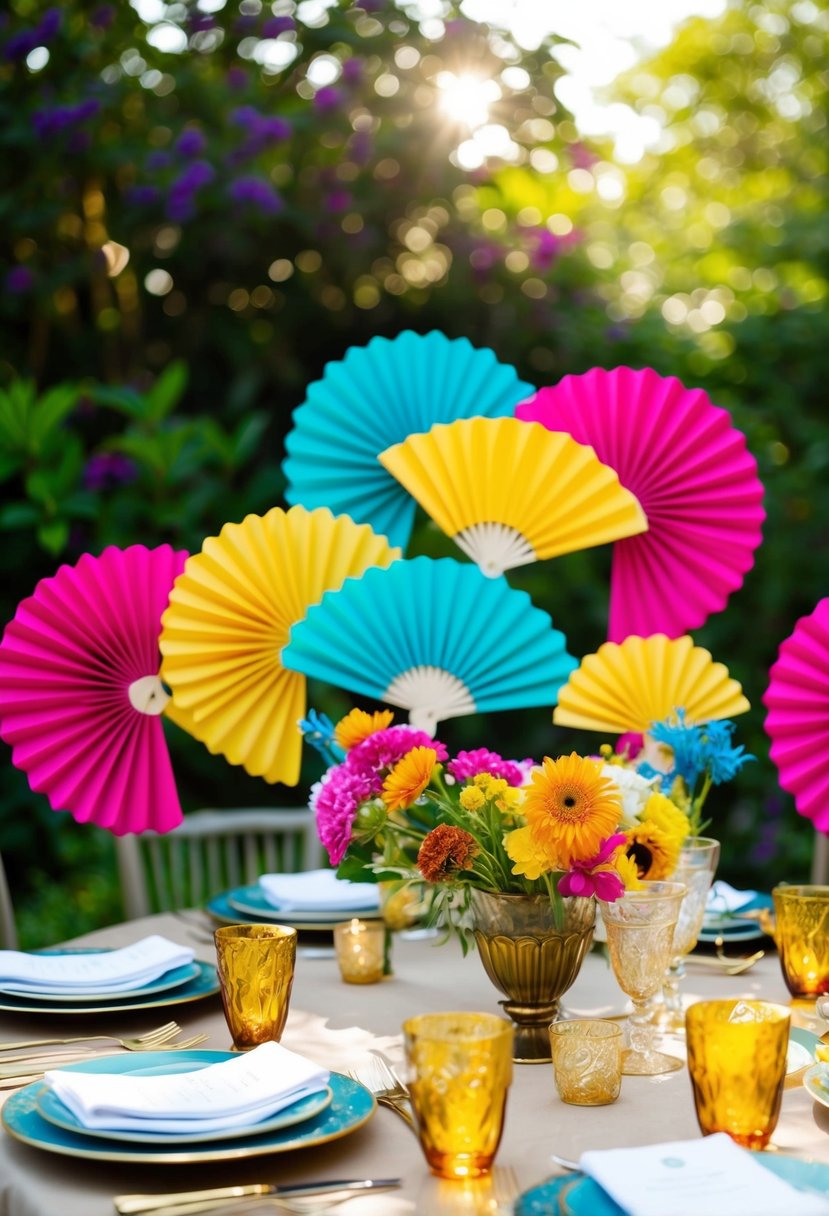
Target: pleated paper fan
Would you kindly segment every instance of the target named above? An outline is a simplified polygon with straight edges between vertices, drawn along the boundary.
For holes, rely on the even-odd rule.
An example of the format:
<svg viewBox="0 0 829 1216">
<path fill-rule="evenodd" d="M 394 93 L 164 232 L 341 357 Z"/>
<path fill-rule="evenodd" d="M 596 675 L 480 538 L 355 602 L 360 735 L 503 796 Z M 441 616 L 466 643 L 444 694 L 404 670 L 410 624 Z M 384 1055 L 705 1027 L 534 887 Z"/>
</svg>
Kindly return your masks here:
<svg viewBox="0 0 829 1216">
<path fill-rule="evenodd" d="M 556 724 L 584 729 L 617 733 L 645 732 L 653 722 L 666 719 L 678 709 L 684 709 L 689 724 L 730 718 L 751 708 L 738 682 L 730 677 L 724 665 L 713 660 L 709 651 L 695 645 L 689 636 L 672 639 L 659 633 L 649 637 L 629 636 L 621 644 L 606 642 L 594 653 L 586 656 L 560 692 L 553 719 Z"/>
<path fill-rule="evenodd" d="M 12 762 L 26 773 L 33 791 L 45 794 L 54 810 L 67 810 L 79 823 L 92 822 L 115 833 L 169 830 L 181 821 L 182 815 L 160 717 L 165 711 L 175 717 L 159 678 L 159 623 L 175 578 L 182 571 L 187 555 L 164 545 L 152 550 L 138 544 L 123 550 L 110 546 L 97 557 L 88 554 L 39 582 L 32 596 L 21 602 L 0 643 L 0 734 L 12 747 Z"/>
<path fill-rule="evenodd" d="M 541 422 L 551 430 L 568 432 L 579 442 L 592 445 L 600 460 L 615 469 L 622 484 L 638 498 L 648 520 L 648 532 L 616 542 L 613 555 L 608 637 L 619 642 L 630 634 L 645 636 L 661 632 L 673 638 L 701 626 L 710 614 L 720 611 L 752 565 L 761 538 L 763 489 L 754 459 L 726 411 L 714 406 L 702 389 L 687 389 L 676 377 L 663 378 L 650 369 L 618 368 L 608 371 L 596 368 L 583 375 L 564 377 L 558 385 L 542 389 L 514 411 L 519 419 Z"/>
<path fill-rule="evenodd" d="M 534 391 L 532 386 L 519 380 L 514 368 L 499 362 L 489 348 L 475 349 L 466 338 L 451 340 L 437 330 L 424 336 L 406 330 L 393 339 L 375 337 L 364 347 L 350 347 L 343 360 L 326 364 L 322 379 L 308 386 L 305 402 L 294 412 L 294 425 L 285 442 L 288 456 L 283 465 L 287 480 L 286 501 L 312 508 L 324 505 L 370 525 L 404 549 L 413 527 L 415 503 L 406 491 L 378 462 L 378 453 L 413 433 L 426 431 L 435 423 L 463 417 L 511 415 L 516 404 Z"/>
<path fill-rule="evenodd" d="M 829 743 L 829 598 L 823 598 L 812 613 L 798 620 L 792 633 L 780 646 L 777 659 L 770 671 L 769 685 L 762 700 L 768 711 L 764 726 L 771 740 L 770 757 L 777 767 L 781 787 L 793 795 L 798 813 L 813 822 L 818 830 L 829 834 L 829 771 L 825 760 Z"/>
<path fill-rule="evenodd" d="M 551 432 L 541 425 L 504 417 L 463 419 L 433 426 L 427 434 L 414 434 L 380 454 L 379 459 L 436 522 L 489 577 L 497 577 L 507 569 L 608 542 L 645 530 L 648 524 L 635 496 L 621 486 L 615 471 L 600 462 L 591 447 L 578 443 L 567 434 Z"/>
<path fill-rule="evenodd" d="M 366 525 L 357 525 L 347 516 L 334 517 L 329 510 L 295 507 L 287 512 L 275 507 L 264 516 L 248 515 L 241 524 L 226 523 L 218 537 L 206 538 L 201 551 L 189 559 L 170 596 L 160 640 L 163 677 L 173 691 L 175 703 L 191 716 L 188 728 L 214 755 L 218 752 L 253 775 L 295 786 L 299 778 L 302 738 L 297 723 L 305 714 L 305 677 L 283 668 L 280 656 L 292 626 L 328 591 L 373 565 L 388 565 L 400 554 Z"/>
<path fill-rule="evenodd" d="M 554 704 L 558 689 L 577 663 L 567 652 L 565 639 L 546 612 L 533 606 L 526 592 L 511 589 L 503 579 L 487 579 L 477 567 L 447 559 L 416 558 L 395 563 L 386 569 L 369 569 L 358 579 L 349 579 L 339 591 L 327 593 L 291 631 L 290 643 L 282 653 L 285 666 L 333 684 L 409 710 L 412 724 L 433 734 L 438 720 L 474 713 Z"/>
</svg>

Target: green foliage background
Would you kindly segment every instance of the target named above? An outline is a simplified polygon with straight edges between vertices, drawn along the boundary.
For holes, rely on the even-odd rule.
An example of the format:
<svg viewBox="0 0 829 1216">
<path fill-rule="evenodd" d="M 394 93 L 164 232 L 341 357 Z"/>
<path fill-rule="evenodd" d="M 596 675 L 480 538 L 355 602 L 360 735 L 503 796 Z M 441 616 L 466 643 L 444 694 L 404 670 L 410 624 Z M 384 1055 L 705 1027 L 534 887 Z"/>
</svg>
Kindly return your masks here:
<svg viewBox="0 0 829 1216">
<path fill-rule="evenodd" d="M 149 22 L 128 5 L 13 1 L 0 28 L 0 258 L 3 264 L 0 430 L 2 619 L 60 562 L 114 544 L 169 542 L 195 551 L 226 522 L 283 502 L 282 445 L 306 386 L 349 347 L 408 328 L 470 338 L 540 385 L 593 366 L 641 365 L 705 388 L 745 434 L 766 488 L 766 537 L 742 589 L 696 636 L 742 683 L 754 709 L 739 721 L 737 736 L 757 757 L 734 786 L 711 796 L 712 829 L 725 842 L 721 871 L 733 882 L 760 886 L 808 875 L 814 833 L 780 789 L 768 755 L 761 699 L 778 644 L 826 592 L 829 428 L 825 406 L 827 323 L 827 14 L 809 0 L 735 1 L 720 20 L 689 22 L 669 48 L 616 83 L 612 95 L 660 124 L 660 144 L 634 166 L 616 162 L 611 148 L 586 144 L 556 95 L 555 38 L 528 53 L 502 31 L 471 23 L 447 0 L 440 18 L 419 19 L 416 6 L 382 0 L 299 7 L 289 1 L 162 5 Z M 11 765 L 6 747 L 0 780 L 0 835 L 25 944 L 39 944 L 121 915 L 110 838 L 53 812 Z M 592 550 L 509 574 L 566 632 L 573 653 L 593 651 L 605 637 L 609 553 Z M 171 728 L 173 757 L 184 806 L 301 803 L 320 766 L 309 754 L 299 789 L 268 788 Z M 500 83 L 490 119 L 505 129 L 507 156 L 463 169 L 453 151 L 468 134 L 439 110 L 441 72 L 471 72 Z M 449 722 L 440 733 L 450 747 L 486 744 L 516 756 L 595 747 L 599 739 L 551 727 L 547 713 L 512 713 Z M 451 553 L 452 545 L 421 519 L 410 552 Z M 337 717 L 351 702 L 338 689 L 311 687 L 309 702 Z"/>
</svg>

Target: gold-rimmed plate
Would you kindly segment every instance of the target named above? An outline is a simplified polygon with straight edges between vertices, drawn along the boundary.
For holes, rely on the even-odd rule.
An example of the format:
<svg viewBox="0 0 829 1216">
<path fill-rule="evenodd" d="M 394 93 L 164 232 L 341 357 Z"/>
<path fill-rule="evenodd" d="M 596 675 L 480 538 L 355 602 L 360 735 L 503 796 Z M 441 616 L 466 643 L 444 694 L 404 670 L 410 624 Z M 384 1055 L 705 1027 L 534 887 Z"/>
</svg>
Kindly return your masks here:
<svg viewBox="0 0 829 1216">
<path fill-rule="evenodd" d="M 20 996 L 9 994 L 0 994 L 0 1011 L 44 1015 L 84 1015 L 100 1013 L 114 1013 L 158 1008 L 182 1004 L 205 998 L 220 991 L 215 966 L 197 960 L 194 964 L 197 970 L 193 977 L 176 987 L 162 992 L 141 993 L 141 989 L 113 999 L 105 998 L 80 1002 L 73 1001 L 64 1003 L 39 999 L 33 996 Z"/>
<path fill-rule="evenodd" d="M 330 1104 L 317 1115 L 291 1126 L 258 1134 L 252 1127 L 245 1136 L 206 1143 L 165 1146 L 117 1142 L 104 1136 L 81 1135 L 47 1121 L 37 1109 L 44 1087 L 41 1081 L 28 1085 L 8 1098 L 2 1109 L 2 1126 L 9 1135 L 29 1146 L 72 1158 L 145 1164 L 190 1164 L 242 1159 L 321 1145 L 349 1134 L 364 1125 L 377 1109 L 375 1099 L 363 1086 L 339 1074 L 332 1074 L 329 1081 L 332 1097 Z M 142 1067 L 135 1055 L 110 1057 L 113 1072 L 127 1072 Z M 216 1052 L 217 1059 L 233 1058 L 231 1053 Z"/>
</svg>

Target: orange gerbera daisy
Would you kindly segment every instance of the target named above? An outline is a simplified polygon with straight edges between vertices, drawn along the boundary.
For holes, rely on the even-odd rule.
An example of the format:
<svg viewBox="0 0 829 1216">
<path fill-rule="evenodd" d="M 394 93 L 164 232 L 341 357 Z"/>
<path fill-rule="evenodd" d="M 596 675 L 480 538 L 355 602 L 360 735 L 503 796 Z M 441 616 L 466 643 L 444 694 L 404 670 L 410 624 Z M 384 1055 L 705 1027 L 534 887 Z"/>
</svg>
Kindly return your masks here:
<svg viewBox="0 0 829 1216">
<path fill-rule="evenodd" d="M 597 853 L 603 841 L 613 834 L 620 821 L 622 810 L 620 793 L 616 783 L 602 775 L 603 761 L 585 758 L 573 753 L 555 761 L 545 756 L 542 768 L 533 770 L 531 786 L 527 789 L 522 809 L 532 834 L 549 854 L 557 856 L 563 868 L 569 867 L 573 862 L 591 857 Z"/>
<path fill-rule="evenodd" d="M 349 750 L 369 736 L 388 727 L 393 720 L 394 715 L 392 710 L 376 711 L 372 713 L 355 708 L 337 723 L 334 734 L 336 742 L 345 750 Z"/>
<path fill-rule="evenodd" d="M 421 795 L 428 784 L 437 760 L 436 750 L 432 748 L 420 746 L 412 749 L 400 759 L 384 780 L 381 796 L 389 812 L 410 807 Z"/>
</svg>

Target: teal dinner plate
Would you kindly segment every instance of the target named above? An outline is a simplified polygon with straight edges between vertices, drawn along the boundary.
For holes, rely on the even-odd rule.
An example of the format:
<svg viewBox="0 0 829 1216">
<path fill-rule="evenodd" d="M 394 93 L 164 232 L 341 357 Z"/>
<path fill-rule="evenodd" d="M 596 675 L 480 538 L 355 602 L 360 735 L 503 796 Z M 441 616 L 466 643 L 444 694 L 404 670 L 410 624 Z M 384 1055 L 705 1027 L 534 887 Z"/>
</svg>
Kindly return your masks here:
<svg viewBox="0 0 829 1216">
<path fill-rule="evenodd" d="M 819 1036 L 813 1032 L 799 1027 L 792 1027 L 790 1031 L 787 1059 L 787 1076 L 806 1068 L 810 1068 L 815 1062 L 816 1057 L 815 1052 L 818 1045 L 821 1041 Z"/>
<path fill-rule="evenodd" d="M 31 998 L 46 1002 L 96 1002 L 144 996 L 178 987 L 197 977 L 199 973 L 198 963 L 192 962 L 169 970 L 154 980 L 134 988 L 96 992 L 92 994 L 79 988 L 69 988 L 61 992 L 55 988 L 48 990 L 20 989 L 12 986 L 0 987 L 0 996 L 10 996 Z M 64 951 L 52 950 L 50 954 L 62 954 Z"/>
<path fill-rule="evenodd" d="M 515 1203 L 514 1216 L 548 1216 L 552 1213 L 558 1213 L 562 1216 L 624 1216 L 624 1211 L 596 1182 L 581 1175 L 574 1174 L 549 1180 L 524 1193 Z M 760 1164 L 800 1191 L 817 1193 L 823 1196 L 829 1195 L 829 1165 L 804 1161 L 778 1154 L 756 1153 L 755 1157 Z"/>
<path fill-rule="evenodd" d="M 728 941 L 741 941 L 758 940 L 768 936 L 756 921 L 750 920 L 725 912 L 718 912 L 714 910 L 707 910 L 704 918 L 703 927 L 699 937 L 700 941 L 713 943 L 719 935 Z M 774 907 L 770 895 L 760 894 L 745 905 L 741 911 L 755 911 Z"/>
<path fill-rule="evenodd" d="M 301 1099 L 277 1113 L 259 1121 L 235 1128 L 207 1132 L 171 1133 L 119 1129 L 95 1130 L 85 1127 L 53 1091 L 44 1087 L 36 1100 L 39 1114 L 51 1124 L 77 1134 L 126 1143 L 165 1145 L 196 1144 L 262 1134 L 294 1125 L 317 1115 L 331 1103 L 333 1095 L 329 1087 Z M 114 1062 L 121 1064 L 123 1057 L 106 1058 L 67 1066 L 63 1071 L 105 1074 L 128 1072 L 131 1076 L 152 1076 L 190 1072 L 234 1057 L 233 1053 L 210 1051 L 189 1050 L 153 1053 L 148 1052 L 142 1061 L 131 1061 L 133 1068 L 113 1067 Z"/>
<path fill-rule="evenodd" d="M 232 908 L 254 917 L 280 920 L 284 922 L 284 918 L 289 917 L 294 921 L 309 923 L 328 922 L 356 917 L 364 919 L 378 918 L 381 914 L 377 903 L 359 908 L 329 908 L 321 910 L 304 909 L 300 910 L 283 910 L 268 901 L 259 884 L 250 884 L 227 893 L 228 902 Z"/>
<path fill-rule="evenodd" d="M 380 917 L 380 912 L 376 908 L 358 912 L 350 910 L 340 912 L 330 911 L 323 914 L 313 914 L 317 917 L 322 915 L 325 919 L 306 919 L 308 913 L 281 913 L 270 905 L 265 904 L 264 897 L 256 912 L 245 912 L 231 902 L 232 897 L 244 898 L 242 892 L 250 892 L 257 884 L 223 893 L 210 899 L 205 906 L 209 914 L 220 924 L 231 924 L 253 922 L 285 924 L 303 931 L 328 932 L 332 931 L 336 925 L 357 915 L 364 919 L 372 919 Z"/>
<path fill-rule="evenodd" d="M 803 1085 L 812 1098 L 824 1106 L 829 1107 L 829 1077 L 826 1072 L 827 1065 L 816 1063 L 810 1067 L 803 1077 Z"/>
<path fill-rule="evenodd" d="M 27 1145 L 69 1157 L 92 1160 L 162 1164 L 180 1164 L 233 1160 L 318 1146 L 356 1131 L 370 1119 L 376 1108 L 375 1098 L 362 1085 L 338 1073 L 330 1076 L 331 1102 L 317 1114 L 298 1123 L 264 1132 L 247 1128 L 245 1134 L 202 1143 L 182 1144 L 151 1144 L 115 1141 L 107 1134 L 81 1134 L 50 1122 L 43 1117 L 37 1106 L 46 1090 L 42 1082 L 30 1084 L 9 1097 L 2 1108 L 2 1126 L 8 1134 Z M 147 1059 L 137 1060 L 135 1055 L 113 1057 L 95 1063 L 109 1065 L 107 1071 L 124 1073 L 147 1066 Z M 168 1052 L 163 1055 L 197 1058 L 207 1064 L 237 1057 L 230 1052 Z M 91 1060 L 82 1065 L 87 1072 Z"/>
<path fill-rule="evenodd" d="M 195 968 L 192 978 L 163 991 L 141 989 L 109 998 L 100 998 L 78 1001 L 73 998 L 61 1003 L 51 998 L 43 999 L 32 996 L 0 993 L 0 1011 L 49 1015 L 105 1013 L 151 1009 L 181 1004 L 204 998 L 220 991 L 215 966 L 196 960 L 191 966 Z"/>
</svg>

